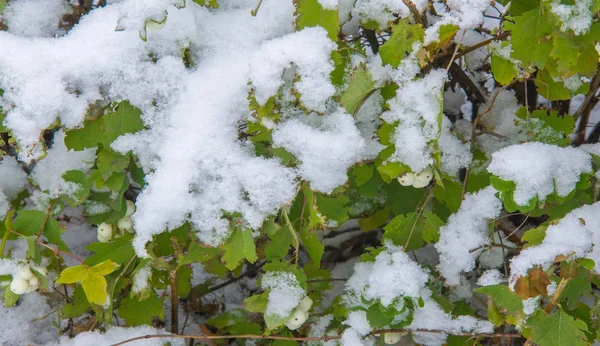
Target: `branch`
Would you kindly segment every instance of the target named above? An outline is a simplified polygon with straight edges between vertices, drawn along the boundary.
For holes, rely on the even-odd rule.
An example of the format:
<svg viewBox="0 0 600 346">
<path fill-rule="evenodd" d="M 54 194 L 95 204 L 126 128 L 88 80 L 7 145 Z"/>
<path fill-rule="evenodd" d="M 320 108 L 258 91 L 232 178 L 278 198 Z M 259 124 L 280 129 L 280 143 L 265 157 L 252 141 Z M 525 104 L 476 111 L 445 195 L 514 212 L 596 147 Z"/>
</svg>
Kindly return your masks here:
<svg viewBox="0 0 600 346">
<path fill-rule="evenodd" d="M 151 334 L 128 339 L 110 346 L 120 346 L 134 341 L 158 338 L 187 339 L 212 340 L 219 339 L 252 339 L 275 340 L 302 341 L 321 341 L 338 340 L 342 338 L 342 335 L 315 337 L 289 337 L 273 335 L 256 335 L 252 334 L 230 335 L 190 335 L 168 334 Z M 489 338 L 520 338 L 523 336 L 519 333 L 510 334 L 508 333 L 484 333 L 480 334 L 463 332 L 454 333 L 446 330 L 430 329 L 388 329 L 374 331 L 368 335 L 373 336 L 385 333 L 424 333 L 447 334 L 458 336 L 468 336 L 480 338 L 482 337 Z"/>
<path fill-rule="evenodd" d="M 587 125 L 592 109 L 597 101 L 596 93 L 600 88 L 600 63 L 599 65 L 599 69 L 590 84 L 590 89 L 584 101 L 580 107 L 574 115 L 574 119 L 579 121 L 578 127 L 576 133 L 575 145 L 578 146 L 585 143 L 585 136 Z"/>
<path fill-rule="evenodd" d="M 424 28 L 428 25 L 427 24 L 426 16 L 421 16 L 421 14 L 415 5 L 411 0 L 402 0 L 404 4 L 408 7 L 413 16 L 415 20 L 415 22 L 422 24 Z"/>
<path fill-rule="evenodd" d="M 374 30 L 364 29 L 364 34 L 366 39 L 370 46 L 373 53 L 373 54 L 377 54 L 379 49 L 379 43 L 376 34 Z"/>
</svg>

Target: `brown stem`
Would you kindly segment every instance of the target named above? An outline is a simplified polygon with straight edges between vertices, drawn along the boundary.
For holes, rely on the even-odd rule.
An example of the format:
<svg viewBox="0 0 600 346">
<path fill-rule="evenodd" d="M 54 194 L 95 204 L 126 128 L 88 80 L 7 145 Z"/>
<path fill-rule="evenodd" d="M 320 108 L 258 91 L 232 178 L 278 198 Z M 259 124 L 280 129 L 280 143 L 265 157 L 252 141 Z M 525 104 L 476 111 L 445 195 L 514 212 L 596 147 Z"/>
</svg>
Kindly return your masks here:
<svg viewBox="0 0 600 346">
<path fill-rule="evenodd" d="M 586 130 L 591 112 L 594 106 L 597 101 L 596 93 L 600 88 L 600 64 L 599 66 L 599 70 L 592 80 L 590 84 L 590 89 L 584 101 L 573 117 L 577 121 L 579 118 L 579 122 L 576 133 L 576 139 L 574 145 L 578 146 L 585 143 L 585 138 Z"/>
<path fill-rule="evenodd" d="M 171 270 L 169 277 L 171 292 L 170 291 L 171 305 L 171 332 L 175 334 L 178 333 L 178 308 L 179 302 L 178 295 L 177 278 L 177 274 L 176 270 Z"/>
<path fill-rule="evenodd" d="M 562 278 L 558 285 L 554 294 L 551 300 L 547 306 L 546 305 L 545 312 L 550 314 L 553 308 L 556 304 L 559 298 L 564 290 L 566 286 L 566 285 L 570 279 L 566 278 Z"/>
<path fill-rule="evenodd" d="M 425 26 L 426 28 L 427 24 L 426 16 L 421 16 L 421 14 L 414 3 L 410 0 L 402 0 L 404 4 L 408 7 L 414 18 L 416 22 L 422 24 L 424 28 Z"/>
<path fill-rule="evenodd" d="M 230 335 L 189 335 L 167 334 L 155 334 L 151 335 L 146 335 L 128 339 L 112 345 L 113 346 L 120 346 L 134 341 L 158 338 L 187 339 L 211 340 L 220 339 L 252 339 L 275 340 L 304 341 L 322 341 L 337 340 L 341 339 L 342 335 L 315 337 L 289 337 L 274 335 L 256 335 L 252 334 Z M 464 332 L 454 333 L 446 330 L 428 329 L 388 329 L 374 331 L 368 335 L 373 336 L 385 333 L 424 333 L 447 334 L 458 336 L 469 336 L 479 338 L 485 337 L 488 338 L 520 338 L 523 336 L 519 333 L 510 334 L 506 333 L 484 333 L 480 334 Z"/>
<path fill-rule="evenodd" d="M 378 54 L 379 44 L 376 34 L 374 30 L 364 29 L 364 34 L 366 39 L 370 46 L 373 53 L 374 54 Z"/>
</svg>

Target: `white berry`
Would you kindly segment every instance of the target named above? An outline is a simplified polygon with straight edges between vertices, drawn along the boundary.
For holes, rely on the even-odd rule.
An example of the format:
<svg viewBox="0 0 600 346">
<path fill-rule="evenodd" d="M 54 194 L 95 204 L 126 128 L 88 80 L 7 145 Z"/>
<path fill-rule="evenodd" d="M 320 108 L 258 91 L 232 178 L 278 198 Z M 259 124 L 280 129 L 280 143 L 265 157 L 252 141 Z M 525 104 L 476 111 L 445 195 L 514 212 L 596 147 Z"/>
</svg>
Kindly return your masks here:
<svg viewBox="0 0 600 346">
<path fill-rule="evenodd" d="M 23 294 L 27 292 L 29 286 L 26 280 L 25 280 L 18 276 L 15 276 L 11 282 L 10 286 L 10 290 L 14 293 L 18 295 L 19 295 Z"/>
<path fill-rule="evenodd" d="M 22 267 L 17 271 L 16 275 L 26 281 L 32 278 L 34 275 L 29 268 L 30 267 Z"/>
<path fill-rule="evenodd" d="M 430 182 L 433 177 L 433 170 L 430 168 L 428 168 L 424 170 L 416 175 L 416 180 L 424 182 Z"/>
<path fill-rule="evenodd" d="M 103 242 L 107 242 L 112 236 L 113 230 L 113 226 L 109 224 L 103 223 L 98 226 L 98 231 L 97 229 L 98 234 L 97 237 L 99 241 Z"/>
<path fill-rule="evenodd" d="M 398 343 L 402 337 L 404 335 L 401 333 L 385 333 L 384 336 L 384 343 L 389 345 Z"/>
<path fill-rule="evenodd" d="M 398 182 L 403 186 L 412 186 L 415 180 L 415 176 L 413 173 L 409 172 L 408 172 L 398 178 Z"/>
<path fill-rule="evenodd" d="M 308 318 L 309 314 L 306 312 L 297 309 L 294 313 L 290 319 L 286 324 L 286 327 L 291 330 L 295 330 L 299 328 Z"/>
<path fill-rule="evenodd" d="M 429 185 L 429 181 L 422 181 L 416 180 L 413 184 L 412 186 L 416 188 L 423 188 Z"/>
<path fill-rule="evenodd" d="M 127 210 L 125 216 L 129 216 L 133 215 L 133 214 L 136 210 L 135 204 L 131 201 L 127 200 L 126 201 Z"/>
<path fill-rule="evenodd" d="M 122 218 L 117 222 L 117 227 L 119 231 L 125 231 L 129 232 L 133 230 L 133 223 L 132 219 L 128 216 L 126 216 Z"/>
<path fill-rule="evenodd" d="M 37 288 L 39 285 L 39 279 L 35 276 L 31 278 L 28 282 L 29 286 L 30 286 L 34 287 L 33 286 Z"/>
<path fill-rule="evenodd" d="M 313 302 L 311 298 L 307 296 L 305 297 L 304 297 L 296 309 L 301 311 L 308 312 L 312 306 Z"/>
</svg>

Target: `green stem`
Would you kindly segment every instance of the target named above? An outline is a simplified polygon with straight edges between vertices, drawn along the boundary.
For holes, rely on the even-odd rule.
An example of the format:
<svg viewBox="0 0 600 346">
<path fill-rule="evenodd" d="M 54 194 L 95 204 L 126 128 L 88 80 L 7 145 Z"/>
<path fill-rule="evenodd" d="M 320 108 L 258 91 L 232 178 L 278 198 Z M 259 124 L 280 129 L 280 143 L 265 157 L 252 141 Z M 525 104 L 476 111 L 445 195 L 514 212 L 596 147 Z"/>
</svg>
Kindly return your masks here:
<svg viewBox="0 0 600 346">
<path fill-rule="evenodd" d="M 5 232 L 3 236 L 1 245 L 0 246 L 0 258 L 4 258 L 4 250 L 10 233 L 12 228 L 11 222 L 12 216 L 14 212 L 10 211 L 6 216 L 5 221 Z"/>
<path fill-rule="evenodd" d="M 298 236 L 293 227 L 290 220 L 285 206 L 282 209 L 282 214 L 292 236 L 294 248 L 295 248 L 294 255 L 296 264 L 298 263 L 299 253 L 299 241 Z"/>
</svg>

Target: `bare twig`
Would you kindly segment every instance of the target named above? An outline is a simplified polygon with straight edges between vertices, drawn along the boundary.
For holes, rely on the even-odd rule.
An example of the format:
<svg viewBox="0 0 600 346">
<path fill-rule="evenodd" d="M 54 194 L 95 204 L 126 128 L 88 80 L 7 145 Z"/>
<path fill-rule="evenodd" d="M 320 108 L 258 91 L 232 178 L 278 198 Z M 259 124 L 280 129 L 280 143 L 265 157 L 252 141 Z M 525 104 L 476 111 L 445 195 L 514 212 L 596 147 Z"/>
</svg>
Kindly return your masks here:
<svg viewBox="0 0 600 346">
<path fill-rule="evenodd" d="M 171 270 L 169 277 L 171 292 L 170 291 L 171 299 L 171 333 L 178 333 L 178 314 L 179 300 L 178 295 L 177 278 L 177 274 L 176 270 Z"/>
<path fill-rule="evenodd" d="M 416 22 L 422 24 L 424 28 L 425 26 L 426 28 L 427 24 L 426 16 L 421 16 L 421 14 L 414 3 L 410 0 L 402 0 L 404 4 L 408 7 L 414 18 Z"/>
</svg>

